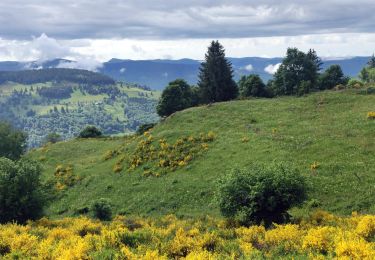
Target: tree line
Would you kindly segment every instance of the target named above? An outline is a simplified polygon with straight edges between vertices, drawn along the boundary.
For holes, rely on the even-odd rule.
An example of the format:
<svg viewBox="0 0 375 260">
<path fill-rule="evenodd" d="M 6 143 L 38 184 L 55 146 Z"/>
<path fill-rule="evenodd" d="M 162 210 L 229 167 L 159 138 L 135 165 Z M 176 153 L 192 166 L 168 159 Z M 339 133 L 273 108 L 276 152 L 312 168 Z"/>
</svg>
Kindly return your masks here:
<svg viewBox="0 0 375 260">
<path fill-rule="evenodd" d="M 205 56 L 205 60 L 201 64 L 197 86 L 190 86 L 184 79 L 177 79 L 171 82 L 163 91 L 157 107 L 157 113 L 162 117 L 171 115 L 172 113 L 201 104 L 206 104 L 232 100 L 237 98 L 260 97 L 271 98 L 277 96 L 289 95 L 300 96 L 315 91 L 319 91 L 331 89 L 337 86 L 345 85 L 349 82 L 350 78 L 345 76 L 339 65 L 333 65 L 322 72 L 322 61 L 318 56 L 315 50 L 310 49 L 307 53 L 301 51 L 296 48 L 288 48 L 286 55 L 282 61 L 273 78 L 265 84 L 259 75 L 253 74 L 241 77 L 237 83 L 233 79 L 233 69 L 231 63 L 226 59 L 224 47 L 217 41 L 212 41 Z M 375 82 L 375 59 L 374 57 L 369 61 L 369 66 L 363 69 L 360 76 L 364 82 Z"/>
<path fill-rule="evenodd" d="M 84 70 L 76 69 L 54 68 L 47 69 L 34 70 L 16 71 L 0 71 L 0 84 L 8 82 L 13 82 L 23 84 L 32 84 L 50 82 L 54 82 L 59 83 L 64 82 L 68 82 L 80 84 L 93 85 L 105 86 L 106 85 L 113 85 L 116 83 L 113 79 L 109 77 L 95 72 Z"/>
</svg>

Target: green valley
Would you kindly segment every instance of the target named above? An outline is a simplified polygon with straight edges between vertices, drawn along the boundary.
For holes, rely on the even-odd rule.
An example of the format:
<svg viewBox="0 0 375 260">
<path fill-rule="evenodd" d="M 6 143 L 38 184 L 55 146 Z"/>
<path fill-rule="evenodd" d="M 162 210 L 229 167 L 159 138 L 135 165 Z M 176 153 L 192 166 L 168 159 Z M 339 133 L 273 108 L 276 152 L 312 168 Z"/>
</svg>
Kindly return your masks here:
<svg viewBox="0 0 375 260">
<path fill-rule="evenodd" d="M 115 83 L 112 79 L 96 73 L 79 70 L 52 69 L 40 71 L 31 71 L 23 77 L 23 72 L 15 72 L 9 75 L 5 73 L 1 74 L 0 97 L 0 118 L 9 122 L 28 133 L 28 147 L 40 146 L 49 133 L 58 133 L 64 140 L 74 137 L 87 125 L 96 125 L 107 135 L 120 135 L 134 132 L 142 124 L 158 121 L 158 117 L 154 110 L 160 93 L 139 86 L 122 83 Z M 4 80 L 13 78 L 13 74 L 17 75 L 14 80 L 19 82 L 12 82 Z"/>
</svg>

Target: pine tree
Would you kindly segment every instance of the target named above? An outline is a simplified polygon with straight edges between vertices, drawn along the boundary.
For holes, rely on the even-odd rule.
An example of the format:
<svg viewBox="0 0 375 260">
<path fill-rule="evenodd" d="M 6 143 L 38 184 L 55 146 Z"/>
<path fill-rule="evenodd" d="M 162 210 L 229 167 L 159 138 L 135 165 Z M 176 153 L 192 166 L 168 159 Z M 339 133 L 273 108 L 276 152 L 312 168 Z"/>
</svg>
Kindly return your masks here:
<svg viewBox="0 0 375 260">
<path fill-rule="evenodd" d="M 225 51 L 222 45 L 217 41 L 212 41 L 205 56 L 205 61 L 201 65 L 198 84 L 203 104 L 204 103 L 209 103 L 214 102 L 227 101 L 236 98 L 238 94 L 238 89 L 236 84 L 233 78 L 233 71 L 231 63 L 225 58 Z"/>
<path fill-rule="evenodd" d="M 320 57 L 319 58 L 315 50 L 314 49 L 310 49 L 307 54 L 307 58 L 311 60 L 315 65 L 316 69 L 317 72 L 321 71 L 323 63 Z"/>
<path fill-rule="evenodd" d="M 374 53 L 370 59 L 367 64 L 368 64 L 368 66 L 370 69 L 375 68 L 375 56 Z"/>
</svg>

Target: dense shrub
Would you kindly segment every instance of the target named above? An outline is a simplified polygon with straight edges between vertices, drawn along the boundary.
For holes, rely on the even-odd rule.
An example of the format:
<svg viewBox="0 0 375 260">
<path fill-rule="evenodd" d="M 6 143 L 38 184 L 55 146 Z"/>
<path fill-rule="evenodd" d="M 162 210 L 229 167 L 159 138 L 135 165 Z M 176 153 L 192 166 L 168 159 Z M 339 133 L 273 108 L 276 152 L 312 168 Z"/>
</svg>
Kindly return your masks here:
<svg viewBox="0 0 375 260">
<path fill-rule="evenodd" d="M 0 222 L 5 223 L 3 222 L 16 221 L 22 223 L 30 219 L 35 219 L 41 215 L 43 202 L 42 197 L 40 178 L 41 170 L 40 166 L 35 162 L 25 159 L 21 159 L 17 163 L 5 158 L 0 158 Z"/>
<path fill-rule="evenodd" d="M 38 90 L 38 93 L 40 96 L 52 99 L 66 99 L 70 98 L 72 93 L 73 93 L 73 88 L 69 86 L 65 86 L 63 85 L 61 86 L 43 87 Z"/>
<path fill-rule="evenodd" d="M 93 213 L 95 217 L 101 220 L 110 220 L 112 216 L 112 208 L 110 202 L 106 199 L 102 198 L 93 203 L 92 208 Z"/>
<path fill-rule="evenodd" d="M 313 83 L 312 85 L 311 81 L 302 81 L 298 87 L 297 92 L 297 96 L 302 96 L 309 93 L 313 87 Z"/>
<path fill-rule="evenodd" d="M 97 128 L 94 126 L 87 126 L 85 129 L 80 132 L 79 137 L 82 138 L 95 138 L 100 137 L 102 136 L 102 132 Z"/>
<path fill-rule="evenodd" d="M 170 82 L 168 86 L 164 89 L 158 103 L 157 108 L 157 112 L 159 116 L 168 116 L 178 111 L 191 107 L 196 103 L 194 99 L 195 95 L 193 91 L 191 86 L 187 84 L 185 80 L 179 79 Z"/>
<path fill-rule="evenodd" d="M 348 81 L 347 85 L 348 87 L 353 88 L 360 88 L 364 85 L 363 82 L 357 79 L 353 78 L 352 78 Z"/>
<path fill-rule="evenodd" d="M 288 219 L 287 210 L 293 206 L 303 202 L 306 197 L 306 186 L 304 178 L 295 170 L 283 164 L 276 164 L 274 163 L 268 166 L 254 165 L 245 170 L 235 170 L 230 174 L 220 180 L 217 194 L 220 209 L 223 216 L 237 220 L 244 225 L 248 225 L 254 223 L 258 224 L 262 222 L 268 225 L 273 222 L 280 223 Z"/>
<path fill-rule="evenodd" d="M 154 127 L 157 124 L 153 123 L 145 123 L 147 124 L 143 124 L 139 126 L 136 132 L 138 135 L 142 135 L 143 134 Z"/>
<path fill-rule="evenodd" d="M 268 95 L 266 90 L 266 86 L 262 80 L 259 76 L 260 75 L 253 74 L 246 76 L 242 76 L 238 83 L 239 87 L 240 95 L 242 97 L 251 97 L 249 96 L 258 97 L 267 97 Z"/>
<path fill-rule="evenodd" d="M 375 81 L 375 68 L 366 67 L 362 69 L 359 75 L 360 79 L 365 82 L 368 83 L 374 83 Z"/>
<path fill-rule="evenodd" d="M 17 130 L 14 128 L 9 124 L 4 122 L 0 122 L 0 157 L 5 157 L 10 159 L 13 160 L 19 159 L 26 149 L 26 143 L 27 135 L 21 131 Z"/>
<path fill-rule="evenodd" d="M 331 89 L 338 85 L 345 85 L 347 84 L 349 79 L 345 77 L 343 72 L 340 66 L 338 65 L 331 65 L 330 67 L 326 69 L 326 71 L 319 76 L 319 80 L 318 84 L 320 90 Z"/>
<path fill-rule="evenodd" d="M 60 135 L 56 133 L 50 133 L 45 137 L 44 142 L 45 143 L 56 143 L 62 141 L 62 139 L 61 135 Z"/>
</svg>

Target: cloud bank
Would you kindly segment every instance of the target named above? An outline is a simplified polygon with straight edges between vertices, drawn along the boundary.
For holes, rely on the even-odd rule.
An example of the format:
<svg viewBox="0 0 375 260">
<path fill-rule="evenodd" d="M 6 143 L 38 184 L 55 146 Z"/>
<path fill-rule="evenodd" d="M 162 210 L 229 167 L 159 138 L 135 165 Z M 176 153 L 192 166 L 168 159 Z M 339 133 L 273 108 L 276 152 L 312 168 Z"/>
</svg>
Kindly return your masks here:
<svg viewBox="0 0 375 260">
<path fill-rule="evenodd" d="M 283 1 L 269 0 L 196 0 L 178 1 L 154 0 L 151 5 L 149 0 L 98 0 L 94 1 L 80 0 L 1 0 L 0 5 L 0 60 L 45 60 L 53 58 L 69 58 L 82 61 L 81 66 L 95 66 L 95 61 L 102 62 L 114 57 L 128 59 L 151 59 L 164 58 L 173 59 L 186 58 L 203 59 L 207 46 L 212 39 L 219 39 L 225 46 L 227 55 L 233 57 L 255 56 L 270 57 L 283 56 L 287 47 L 297 47 L 305 51 L 311 48 L 316 49 L 319 55 L 331 57 L 354 56 L 358 55 L 367 56 L 375 52 L 375 17 L 373 13 L 375 9 L 375 0 L 328 0 L 324 1 L 306 0 L 287 0 Z M 74 66 L 71 64 L 62 64 L 62 66 Z"/>
<path fill-rule="evenodd" d="M 39 35 L 43 33 L 58 39 L 102 39 L 117 38 L 140 39 L 166 39 L 233 38 L 280 36 L 292 36 L 306 34 L 318 34 L 334 32 L 339 33 L 374 33 L 375 16 L 372 14 L 375 9 L 375 1 L 371 0 L 329 0 L 323 1 L 307 0 L 303 1 L 297 0 L 278 1 L 274 0 L 255 0 L 251 1 L 243 0 L 199 0 L 177 1 L 156 0 L 151 3 L 147 0 L 98 0 L 94 1 L 80 0 L 56 0 L 52 1 L 36 0 L 2 0 L 0 4 L 0 27 L 1 37 L 9 39 L 26 39 L 32 35 Z"/>
</svg>

